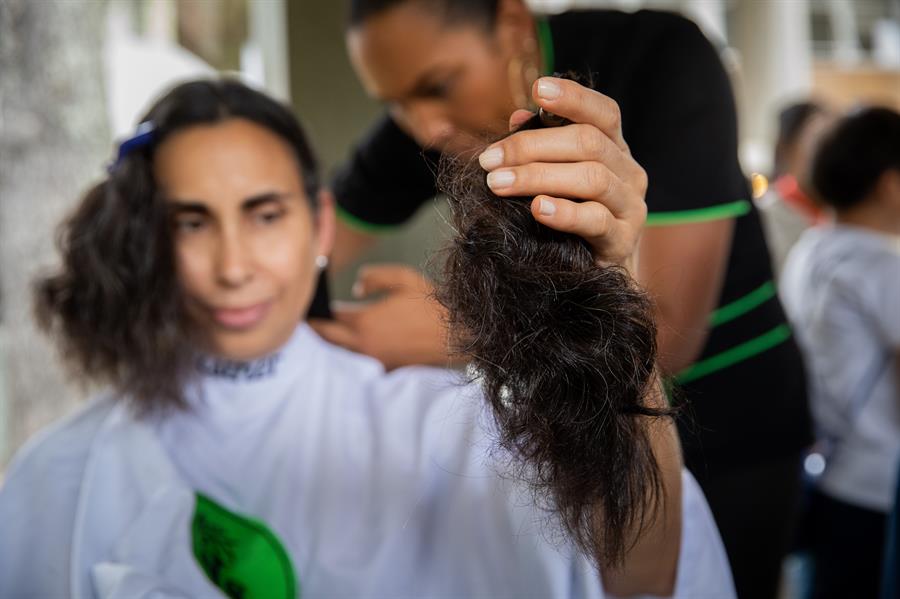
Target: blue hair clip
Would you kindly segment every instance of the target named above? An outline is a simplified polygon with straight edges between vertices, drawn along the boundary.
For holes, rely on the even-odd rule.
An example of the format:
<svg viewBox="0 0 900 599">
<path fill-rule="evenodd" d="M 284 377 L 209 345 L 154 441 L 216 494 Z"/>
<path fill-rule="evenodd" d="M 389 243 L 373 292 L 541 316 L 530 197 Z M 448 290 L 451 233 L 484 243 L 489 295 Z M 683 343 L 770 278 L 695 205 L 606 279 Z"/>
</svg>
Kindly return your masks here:
<svg viewBox="0 0 900 599">
<path fill-rule="evenodd" d="M 122 141 L 119 146 L 116 160 L 108 166 L 107 170 L 111 173 L 130 153 L 138 149 L 146 146 L 153 142 L 155 135 L 155 127 L 152 121 L 144 121 L 138 125 L 134 134 L 130 137 Z"/>
</svg>

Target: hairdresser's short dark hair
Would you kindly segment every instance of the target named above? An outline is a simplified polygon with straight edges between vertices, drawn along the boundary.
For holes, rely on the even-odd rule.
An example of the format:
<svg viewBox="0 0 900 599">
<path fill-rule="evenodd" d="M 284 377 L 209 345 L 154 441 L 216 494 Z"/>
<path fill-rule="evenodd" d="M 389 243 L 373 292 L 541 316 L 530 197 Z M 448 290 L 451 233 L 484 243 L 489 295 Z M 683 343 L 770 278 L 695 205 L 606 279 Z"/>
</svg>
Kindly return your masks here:
<svg viewBox="0 0 900 599">
<path fill-rule="evenodd" d="M 160 142 L 172 133 L 196 125 L 217 123 L 230 118 L 244 118 L 269 130 L 292 147 L 308 199 L 314 208 L 319 184 L 317 164 L 302 129 L 289 108 L 239 82 L 227 79 L 194 81 L 177 86 L 159 99 L 141 120 L 153 123 L 152 142 L 131 151 L 111 169 L 108 176 L 88 191 L 72 216 L 60 226 L 58 242 L 63 264 L 57 273 L 35 281 L 35 311 L 40 326 L 54 336 L 61 353 L 77 378 L 84 382 L 108 384 L 142 412 L 184 406 L 182 391 L 190 371 L 192 331 L 184 309 L 182 293 L 177 280 L 169 214 L 153 178 L 153 156 Z"/>
<path fill-rule="evenodd" d="M 495 24 L 498 5 L 499 0 L 350 0 L 349 24 L 352 28 L 361 25 L 368 19 L 401 4 L 414 3 L 421 5 L 431 13 L 439 16 L 443 21 L 448 23 L 471 22 L 491 28 Z"/>
<path fill-rule="evenodd" d="M 885 171 L 893 169 L 900 171 L 900 113 L 890 108 L 870 107 L 852 113 L 841 119 L 831 131 L 823 137 L 816 151 L 812 167 L 812 184 L 821 200 L 839 210 L 848 209 L 866 199 L 872 192 L 878 180 Z"/>
<path fill-rule="evenodd" d="M 438 297 L 447 308 L 455 347 L 470 358 L 499 426 L 501 446 L 510 451 L 516 473 L 529 483 L 537 498 L 560 516 L 561 523 L 580 548 L 610 565 L 618 564 L 634 537 L 629 534 L 652 520 L 662 482 L 651 447 L 646 418 L 667 415 L 669 411 L 650 408 L 645 400 L 655 389 L 656 332 L 650 301 L 621 267 L 598 267 L 588 246 L 579 237 L 554 231 L 534 220 L 530 210 L 531 197 L 499 198 L 487 186 L 483 170 L 474 162 L 444 157 L 439 184 L 450 200 L 456 234 L 447 252 L 444 275 L 437 288 Z M 536 116 L 523 129 L 541 127 Z"/>
</svg>

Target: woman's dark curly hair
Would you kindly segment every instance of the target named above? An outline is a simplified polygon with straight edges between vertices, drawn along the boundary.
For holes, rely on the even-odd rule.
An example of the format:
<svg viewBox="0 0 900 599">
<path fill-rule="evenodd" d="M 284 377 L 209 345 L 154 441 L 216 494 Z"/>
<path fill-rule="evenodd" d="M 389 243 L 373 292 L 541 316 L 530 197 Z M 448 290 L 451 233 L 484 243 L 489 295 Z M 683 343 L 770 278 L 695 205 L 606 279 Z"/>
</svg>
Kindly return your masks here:
<svg viewBox="0 0 900 599">
<path fill-rule="evenodd" d="M 59 271 L 35 282 L 35 311 L 40 326 L 56 338 L 59 349 L 75 375 L 83 382 L 109 384 L 141 412 L 184 406 L 182 391 L 190 371 L 192 334 L 176 275 L 170 215 L 153 178 L 154 149 L 170 134 L 193 126 L 214 124 L 234 117 L 249 120 L 276 134 L 294 150 L 307 197 L 314 205 L 319 185 L 317 165 L 303 130 L 288 108 L 235 80 L 197 80 L 176 86 L 155 103 L 140 122 L 152 122 L 151 141 L 131 151 L 110 168 L 108 176 L 88 191 L 72 216 L 62 224 L 57 241 L 63 262 Z"/>
<path fill-rule="evenodd" d="M 531 197 L 499 198 L 490 191 L 478 162 L 447 158 L 441 165 L 439 185 L 449 198 L 456 235 L 448 248 L 443 277 L 436 294 L 448 311 L 455 348 L 470 358 L 500 428 L 500 446 L 512 454 L 515 474 L 528 482 L 539 502 L 559 515 L 565 530 L 582 550 L 611 566 L 621 562 L 633 535 L 655 517 L 662 482 L 647 430 L 647 418 L 668 415 L 669 411 L 650 408 L 645 399 L 656 390 L 656 333 L 650 301 L 620 266 L 598 267 L 586 242 L 575 236 L 554 231 L 534 220 L 530 208 Z M 521 128 L 540 128 L 541 122 L 536 116 Z"/>
</svg>

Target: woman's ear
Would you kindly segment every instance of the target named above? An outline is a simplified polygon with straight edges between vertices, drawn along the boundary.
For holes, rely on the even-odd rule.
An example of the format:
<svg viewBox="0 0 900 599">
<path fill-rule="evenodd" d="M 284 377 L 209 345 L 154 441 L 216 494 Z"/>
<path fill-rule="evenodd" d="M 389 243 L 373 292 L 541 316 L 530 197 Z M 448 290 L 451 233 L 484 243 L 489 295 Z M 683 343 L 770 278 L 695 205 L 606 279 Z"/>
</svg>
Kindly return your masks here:
<svg viewBox="0 0 900 599">
<path fill-rule="evenodd" d="M 318 209 L 316 215 L 316 231 L 317 255 L 330 256 L 332 251 L 335 237 L 335 202 L 334 197 L 331 191 L 323 188 L 318 192 Z"/>
<path fill-rule="evenodd" d="M 525 2 L 521 0 L 499 0 L 497 7 L 495 26 L 496 33 L 500 41 L 516 54 L 521 52 L 523 41 L 534 37 L 534 18 Z"/>
<path fill-rule="evenodd" d="M 885 170 L 879 177 L 876 182 L 873 195 L 877 196 L 884 204 L 892 206 L 895 211 L 900 209 L 900 169 L 889 168 Z"/>
</svg>

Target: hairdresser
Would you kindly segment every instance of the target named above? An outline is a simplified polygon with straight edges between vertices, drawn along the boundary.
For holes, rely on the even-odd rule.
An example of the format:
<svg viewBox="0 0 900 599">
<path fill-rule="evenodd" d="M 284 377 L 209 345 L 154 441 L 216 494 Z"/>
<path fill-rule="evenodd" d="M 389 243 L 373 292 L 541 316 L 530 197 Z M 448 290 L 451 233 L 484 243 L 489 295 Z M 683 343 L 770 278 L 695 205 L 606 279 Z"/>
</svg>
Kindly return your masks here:
<svg viewBox="0 0 900 599">
<path fill-rule="evenodd" d="M 801 451 L 810 438 L 802 363 L 775 293 L 767 248 L 738 160 L 735 106 L 728 78 L 714 48 L 691 21 L 665 12 L 576 11 L 545 18 L 533 15 L 522 0 L 351 0 L 346 42 L 353 65 L 367 93 L 385 103 L 386 115 L 362 138 L 333 182 L 340 218 L 334 260 L 338 269 L 357 256 L 381 234 L 389 234 L 435 194 L 434 160 L 441 152 L 473 155 L 484 148 L 484 139 L 505 132 L 515 109 L 533 109 L 532 92 L 549 99 L 561 91 L 549 74 L 574 71 L 618 103 L 628 148 L 648 173 L 648 226 L 641 241 L 638 277 L 657 301 L 661 366 L 674 383 L 673 396 L 687 402 L 682 430 L 687 462 L 703 486 L 725 541 L 741 597 L 774 597 L 793 519 Z M 397 267 L 370 267 L 361 271 L 355 290 L 360 297 L 382 293 L 380 301 L 336 313 L 338 324 L 323 332 L 330 340 L 381 359 L 387 366 L 448 362 L 438 309 L 424 308 L 427 285 L 415 272 Z M 508 167 L 524 147 L 511 146 L 506 153 L 488 151 L 478 156 L 496 195 L 514 195 L 528 186 L 526 173 Z M 601 164 L 612 155 L 594 128 L 575 125 L 561 128 L 555 142 L 562 148 L 590 148 Z"/>
</svg>

